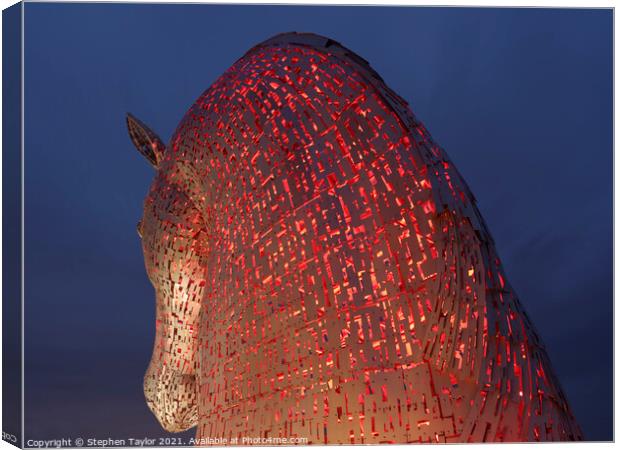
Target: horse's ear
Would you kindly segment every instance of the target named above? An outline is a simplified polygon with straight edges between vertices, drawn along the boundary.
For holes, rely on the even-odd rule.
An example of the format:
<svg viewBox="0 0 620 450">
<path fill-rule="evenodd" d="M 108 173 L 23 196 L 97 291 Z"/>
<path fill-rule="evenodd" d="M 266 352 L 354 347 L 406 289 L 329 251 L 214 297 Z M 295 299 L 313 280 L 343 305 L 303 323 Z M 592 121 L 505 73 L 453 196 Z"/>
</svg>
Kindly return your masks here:
<svg viewBox="0 0 620 450">
<path fill-rule="evenodd" d="M 131 139 L 133 143 L 140 153 L 156 168 L 157 168 L 164 155 L 165 146 L 159 137 L 147 126 L 132 115 L 133 114 L 127 113 L 126 119 L 128 131 Z"/>
</svg>

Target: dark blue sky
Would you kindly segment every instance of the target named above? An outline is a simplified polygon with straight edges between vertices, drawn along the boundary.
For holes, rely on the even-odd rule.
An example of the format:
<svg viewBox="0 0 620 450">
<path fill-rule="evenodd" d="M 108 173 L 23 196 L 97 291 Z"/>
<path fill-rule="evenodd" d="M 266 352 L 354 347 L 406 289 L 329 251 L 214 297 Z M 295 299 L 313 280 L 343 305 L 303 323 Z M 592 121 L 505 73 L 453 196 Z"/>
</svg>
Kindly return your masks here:
<svg viewBox="0 0 620 450">
<path fill-rule="evenodd" d="M 144 402 L 140 382 L 149 360 L 154 329 L 154 295 L 144 271 L 136 225 L 153 172 L 129 141 L 123 119 L 128 110 L 154 128 L 166 142 L 190 104 L 225 70 L 254 44 L 283 31 L 309 31 L 332 37 L 368 60 L 394 90 L 406 99 L 440 145 L 445 148 L 476 195 L 510 279 L 545 342 L 555 368 L 588 440 L 612 440 L 612 10 L 438 8 L 73 4 L 27 4 L 25 9 L 26 315 L 26 432 L 27 438 L 163 436 Z"/>
</svg>

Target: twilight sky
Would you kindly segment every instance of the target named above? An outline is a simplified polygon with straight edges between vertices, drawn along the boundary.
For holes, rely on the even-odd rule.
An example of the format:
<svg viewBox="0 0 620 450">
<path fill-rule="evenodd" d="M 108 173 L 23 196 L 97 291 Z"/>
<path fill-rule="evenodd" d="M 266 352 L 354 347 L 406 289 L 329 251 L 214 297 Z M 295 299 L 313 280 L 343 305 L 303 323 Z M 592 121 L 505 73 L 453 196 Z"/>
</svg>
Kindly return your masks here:
<svg viewBox="0 0 620 450">
<path fill-rule="evenodd" d="M 588 440 L 612 440 L 612 19 L 612 10 L 362 7 L 70 4 L 27 3 L 25 8 L 26 318 L 26 436 L 37 439 L 72 437 L 124 438 L 166 436 L 146 407 L 140 384 L 149 360 L 154 331 L 154 293 L 145 274 L 136 224 L 141 215 L 142 202 L 154 173 L 129 140 L 123 119 L 128 110 L 152 127 L 167 142 L 185 111 L 206 88 L 249 48 L 275 34 L 287 31 L 308 31 L 332 37 L 368 60 L 390 87 L 406 99 L 438 143 L 445 148 L 477 198 L 511 282 L 542 338 L 577 418 Z"/>
</svg>

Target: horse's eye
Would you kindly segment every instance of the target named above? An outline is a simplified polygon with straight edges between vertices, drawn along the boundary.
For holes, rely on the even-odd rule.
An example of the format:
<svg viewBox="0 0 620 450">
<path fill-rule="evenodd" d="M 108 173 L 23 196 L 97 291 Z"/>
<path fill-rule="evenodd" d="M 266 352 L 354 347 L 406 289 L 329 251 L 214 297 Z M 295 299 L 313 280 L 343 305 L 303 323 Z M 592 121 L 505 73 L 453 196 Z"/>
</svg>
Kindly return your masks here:
<svg viewBox="0 0 620 450">
<path fill-rule="evenodd" d="M 140 238 L 142 238 L 142 220 L 139 220 L 136 226 L 137 232 Z"/>
</svg>

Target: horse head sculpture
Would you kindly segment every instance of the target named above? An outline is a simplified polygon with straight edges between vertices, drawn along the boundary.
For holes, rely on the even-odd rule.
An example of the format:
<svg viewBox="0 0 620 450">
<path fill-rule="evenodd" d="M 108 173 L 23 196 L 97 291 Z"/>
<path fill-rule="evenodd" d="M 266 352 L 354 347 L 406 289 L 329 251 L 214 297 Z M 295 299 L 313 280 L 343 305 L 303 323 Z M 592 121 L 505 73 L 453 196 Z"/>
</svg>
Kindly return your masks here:
<svg viewBox="0 0 620 450">
<path fill-rule="evenodd" d="M 473 195 L 451 161 L 401 99 L 363 59 L 332 40 L 314 34 L 281 34 L 251 49 L 206 90 L 185 115 L 167 146 L 145 125 L 129 114 L 127 124 L 132 142 L 157 170 L 138 225 L 148 275 L 155 289 L 157 308 L 155 349 L 143 383 L 147 403 L 165 429 L 178 432 L 197 425 L 197 438 L 275 438 L 283 442 L 350 443 L 465 442 L 581 439 L 581 435 L 541 341 L 508 282 Z"/>
</svg>

